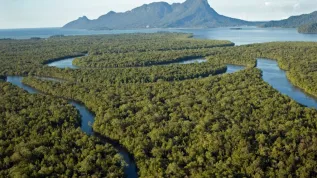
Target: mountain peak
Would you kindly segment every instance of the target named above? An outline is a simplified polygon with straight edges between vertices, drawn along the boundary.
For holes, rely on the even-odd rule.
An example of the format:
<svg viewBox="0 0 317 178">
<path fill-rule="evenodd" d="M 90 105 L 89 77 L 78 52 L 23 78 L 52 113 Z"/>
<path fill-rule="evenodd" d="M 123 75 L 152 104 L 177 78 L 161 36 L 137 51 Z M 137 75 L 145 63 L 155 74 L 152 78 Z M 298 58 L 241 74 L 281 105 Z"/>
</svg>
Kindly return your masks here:
<svg viewBox="0 0 317 178">
<path fill-rule="evenodd" d="M 88 16 L 81 16 L 83 17 L 79 17 L 78 20 L 90 20 L 86 17 Z"/>
<path fill-rule="evenodd" d="M 209 6 L 208 0 L 186 0 L 185 3 L 195 3 L 206 4 L 204 5 L 208 4 Z"/>
<path fill-rule="evenodd" d="M 116 12 L 112 11 L 110 11 L 106 14 L 109 15 L 116 14 Z"/>
<path fill-rule="evenodd" d="M 187 1 L 192 1 L 199 2 L 208 3 L 208 0 L 189 0 Z"/>
<path fill-rule="evenodd" d="M 105 15 L 100 16 L 98 19 L 94 20 L 83 20 L 79 20 L 71 22 L 64 26 L 64 28 L 76 28 L 97 29 L 102 28 L 120 29 L 143 28 L 201 28 L 230 26 L 249 25 L 255 25 L 254 23 L 232 18 L 227 17 L 220 15 L 209 5 L 208 0 L 186 0 L 185 2 L 179 3 L 169 4 L 165 2 L 156 2 L 148 4 L 143 5 L 126 12 L 120 13 L 116 13 L 112 11 Z"/>
</svg>

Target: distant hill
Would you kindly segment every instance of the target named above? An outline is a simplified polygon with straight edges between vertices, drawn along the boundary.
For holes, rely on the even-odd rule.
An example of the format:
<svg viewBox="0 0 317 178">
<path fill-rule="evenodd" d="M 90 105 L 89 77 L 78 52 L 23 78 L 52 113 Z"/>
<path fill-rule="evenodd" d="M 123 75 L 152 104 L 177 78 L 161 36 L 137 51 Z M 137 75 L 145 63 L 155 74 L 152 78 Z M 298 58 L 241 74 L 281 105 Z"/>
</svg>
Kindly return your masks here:
<svg viewBox="0 0 317 178">
<path fill-rule="evenodd" d="M 298 32 L 300 33 L 309 34 L 317 34 L 317 23 L 310 23 L 312 24 L 303 25 L 298 28 Z"/>
<path fill-rule="evenodd" d="M 122 13 L 117 13 L 112 11 L 94 20 L 90 20 L 85 16 L 80 18 L 65 25 L 63 28 L 86 29 L 115 29 L 148 28 L 200 28 L 234 26 L 242 26 L 246 25 L 250 26 L 259 25 L 261 22 L 249 22 L 224 16 L 219 14 L 209 5 L 207 0 L 188 0 L 183 3 L 179 3 L 169 4 L 165 2 L 159 2 L 143 5 L 132 10 Z"/>
<path fill-rule="evenodd" d="M 317 11 L 314 12 L 309 14 L 305 14 L 297 16 L 292 16 L 287 19 L 278 21 L 271 21 L 262 25 L 259 26 L 261 27 L 273 27 L 290 28 L 295 28 L 299 27 L 303 25 L 314 23 L 316 23 L 317 21 Z"/>
</svg>

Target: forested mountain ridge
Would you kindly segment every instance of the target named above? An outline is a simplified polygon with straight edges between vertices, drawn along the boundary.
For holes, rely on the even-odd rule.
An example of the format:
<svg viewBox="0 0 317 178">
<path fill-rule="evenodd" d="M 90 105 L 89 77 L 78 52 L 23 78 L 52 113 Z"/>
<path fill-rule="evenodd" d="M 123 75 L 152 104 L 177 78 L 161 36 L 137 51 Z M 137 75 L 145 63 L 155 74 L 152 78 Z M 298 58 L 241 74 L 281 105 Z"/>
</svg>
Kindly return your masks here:
<svg viewBox="0 0 317 178">
<path fill-rule="evenodd" d="M 316 11 L 309 14 L 305 14 L 296 16 L 292 16 L 287 19 L 282 20 L 278 21 L 271 21 L 267 23 L 260 25 L 260 27 L 273 27 L 290 28 L 296 28 L 300 26 L 317 22 L 317 11 Z"/>
<path fill-rule="evenodd" d="M 298 32 L 300 33 L 309 34 L 317 34 L 317 23 L 313 23 L 309 24 L 303 25 L 298 28 Z"/>
<path fill-rule="evenodd" d="M 183 3 L 179 3 L 169 4 L 165 2 L 157 2 L 143 5 L 132 10 L 122 13 L 117 13 L 112 11 L 102 16 L 95 20 L 90 20 L 85 16 L 80 18 L 65 25 L 63 28 L 88 29 L 111 29 L 146 28 L 174 28 L 179 27 L 196 28 L 219 27 L 230 26 L 253 25 L 261 24 L 256 22 L 250 22 L 238 19 L 227 17 L 219 14 L 209 5 L 207 0 L 187 0 Z"/>
</svg>

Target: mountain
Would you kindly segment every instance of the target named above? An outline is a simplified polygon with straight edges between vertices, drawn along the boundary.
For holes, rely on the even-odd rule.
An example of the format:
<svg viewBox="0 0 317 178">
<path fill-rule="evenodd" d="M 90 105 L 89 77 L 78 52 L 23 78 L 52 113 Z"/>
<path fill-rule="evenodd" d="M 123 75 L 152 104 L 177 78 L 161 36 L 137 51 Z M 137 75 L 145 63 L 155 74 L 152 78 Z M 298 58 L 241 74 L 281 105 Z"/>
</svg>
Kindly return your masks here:
<svg viewBox="0 0 317 178">
<path fill-rule="evenodd" d="M 94 20 L 90 20 L 85 16 L 80 18 L 65 25 L 63 28 L 88 29 L 111 29 L 146 28 L 199 28 L 231 26 L 253 25 L 257 25 L 260 23 L 245 21 L 224 16 L 219 14 L 209 5 L 207 0 L 188 0 L 183 3 L 179 3 L 169 4 L 165 2 L 157 2 L 140 6 L 130 11 L 122 13 L 117 13 L 112 11 Z"/>
<path fill-rule="evenodd" d="M 317 23 L 313 23 L 309 24 L 303 25 L 298 28 L 298 32 L 300 33 L 309 34 L 317 34 Z"/>
<path fill-rule="evenodd" d="M 65 26 L 64 27 L 70 28 L 74 28 L 78 27 L 77 28 L 81 26 L 83 27 L 85 26 L 89 26 L 90 22 L 90 20 L 85 16 L 78 18 L 77 20 L 73 21 Z"/>
<path fill-rule="evenodd" d="M 291 28 L 296 28 L 300 26 L 308 24 L 315 23 L 317 22 L 317 11 L 316 11 L 309 14 L 305 14 L 297 16 L 292 16 L 287 19 L 278 21 L 271 21 L 260 26 L 261 27 L 274 27 Z"/>
</svg>

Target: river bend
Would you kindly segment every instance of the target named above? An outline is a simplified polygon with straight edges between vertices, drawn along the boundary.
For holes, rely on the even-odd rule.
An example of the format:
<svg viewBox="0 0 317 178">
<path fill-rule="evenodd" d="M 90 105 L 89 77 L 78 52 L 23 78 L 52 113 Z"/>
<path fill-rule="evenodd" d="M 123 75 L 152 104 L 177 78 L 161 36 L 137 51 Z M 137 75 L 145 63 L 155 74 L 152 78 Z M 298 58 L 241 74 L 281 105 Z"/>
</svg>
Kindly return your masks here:
<svg viewBox="0 0 317 178">
<path fill-rule="evenodd" d="M 262 72 L 262 76 L 263 80 L 270 84 L 273 88 L 277 90 L 281 93 L 288 96 L 297 102 L 308 107 L 312 107 L 316 109 L 317 109 L 317 99 L 314 97 L 306 93 L 302 90 L 292 84 L 288 79 L 285 71 L 279 68 L 278 64 L 276 60 L 266 59 L 261 58 L 257 59 L 257 68 L 259 68 Z"/>
</svg>

